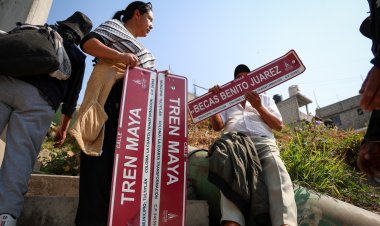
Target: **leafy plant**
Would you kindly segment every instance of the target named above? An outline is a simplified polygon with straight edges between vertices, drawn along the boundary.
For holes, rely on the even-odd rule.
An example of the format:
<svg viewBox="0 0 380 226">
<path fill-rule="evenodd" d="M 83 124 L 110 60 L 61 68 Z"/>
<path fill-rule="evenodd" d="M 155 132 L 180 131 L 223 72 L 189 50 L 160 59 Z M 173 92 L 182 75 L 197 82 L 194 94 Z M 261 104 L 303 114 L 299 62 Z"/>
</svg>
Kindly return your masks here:
<svg viewBox="0 0 380 226">
<path fill-rule="evenodd" d="M 281 150 L 281 154 L 293 182 L 305 187 L 356 205 L 372 209 L 374 200 L 377 204 L 375 209 L 379 209 L 380 199 L 379 195 L 374 188 L 366 184 L 366 177 L 356 169 L 356 162 L 357 154 L 363 135 L 351 130 L 345 131 L 328 128 L 322 125 L 316 125 L 302 124 L 289 131 L 291 139 L 287 140 L 278 139 L 278 144 Z"/>
<path fill-rule="evenodd" d="M 73 137 L 68 134 L 65 142 L 62 147 L 54 147 L 54 137 L 55 129 L 56 128 L 52 127 L 42 146 L 42 153 L 39 155 L 38 160 L 40 164 L 40 170 L 46 174 L 67 175 L 75 176 L 79 174 L 80 150 L 77 145 Z"/>
</svg>

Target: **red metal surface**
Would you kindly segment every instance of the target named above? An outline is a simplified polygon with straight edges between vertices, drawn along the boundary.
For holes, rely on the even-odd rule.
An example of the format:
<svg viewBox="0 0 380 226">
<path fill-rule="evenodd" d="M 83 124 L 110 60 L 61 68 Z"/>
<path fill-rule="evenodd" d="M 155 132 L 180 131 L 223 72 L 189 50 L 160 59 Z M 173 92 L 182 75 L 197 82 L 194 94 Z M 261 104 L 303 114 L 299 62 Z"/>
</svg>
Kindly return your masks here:
<svg viewBox="0 0 380 226">
<path fill-rule="evenodd" d="M 154 110 L 156 77 L 156 73 L 152 71 L 136 68 L 127 71 L 124 83 L 123 95 L 120 110 L 119 126 L 116 144 L 114 167 L 109 215 L 109 226 L 123 226 L 128 225 L 133 226 L 144 225 L 148 225 L 149 218 L 151 161 L 151 155 L 154 126 Z"/>
<path fill-rule="evenodd" d="M 244 100 L 244 93 L 253 90 L 259 93 L 263 92 L 293 78 L 305 71 L 305 68 L 301 61 L 293 49 L 283 56 L 251 72 L 246 76 L 232 81 L 223 85 L 219 93 L 207 93 L 188 102 L 188 110 L 192 119 L 193 123 L 196 123 L 237 104 Z"/>
<path fill-rule="evenodd" d="M 109 215 L 109 226 L 155 226 L 176 226 L 185 225 L 186 180 L 187 160 L 187 81 L 184 77 L 173 75 L 166 75 L 145 69 L 135 68 L 127 71 L 124 83 L 123 96 L 121 104 L 118 134 L 116 143 L 115 158 Z"/>
</svg>

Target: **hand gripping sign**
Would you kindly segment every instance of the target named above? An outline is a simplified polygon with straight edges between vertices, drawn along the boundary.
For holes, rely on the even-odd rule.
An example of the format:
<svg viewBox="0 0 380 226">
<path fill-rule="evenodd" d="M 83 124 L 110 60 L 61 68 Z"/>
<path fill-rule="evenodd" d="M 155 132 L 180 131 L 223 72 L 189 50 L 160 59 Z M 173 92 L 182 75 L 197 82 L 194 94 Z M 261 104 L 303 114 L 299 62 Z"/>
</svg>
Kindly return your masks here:
<svg viewBox="0 0 380 226">
<path fill-rule="evenodd" d="M 232 81 L 222 86 L 219 93 L 207 93 L 188 102 L 188 109 L 193 123 L 196 123 L 233 106 L 244 100 L 244 94 L 248 91 L 253 91 L 260 93 L 265 91 L 295 77 L 305 71 L 305 68 L 301 61 L 293 49 L 283 56 L 251 72 L 247 76 Z"/>
<path fill-rule="evenodd" d="M 186 106 L 187 100 L 187 81 L 184 77 L 173 75 L 166 75 L 149 70 L 135 67 L 127 70 L 125 78 L 120 111 L 116 145 L 108 225 L 113 226 L 185 226 L 186 176 L 187 166 L 186 162 L 187 148 L 187 110 Z"/>
</svg>

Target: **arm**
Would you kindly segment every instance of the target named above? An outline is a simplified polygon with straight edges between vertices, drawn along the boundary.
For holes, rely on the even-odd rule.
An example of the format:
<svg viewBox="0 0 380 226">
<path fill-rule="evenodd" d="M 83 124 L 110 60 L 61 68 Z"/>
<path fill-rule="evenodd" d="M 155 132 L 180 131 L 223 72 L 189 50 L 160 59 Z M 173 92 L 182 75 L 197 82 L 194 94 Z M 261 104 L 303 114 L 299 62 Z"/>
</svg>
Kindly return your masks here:
<svg viewBox="0 0 380 226">
<path fill-rule="evenodd" d="M 98 58 L 103 58 L 117 61 L 118 62 L 123 63 L 131 67 L 135 67 L 135 66 L 139 65 L 139 60 L 137 56 L 131 53 L 122 53 L 114 49 L 107 46 L 97 39 L 95 38 L 91 38 L 87 40 L 86 40 L 82 45 L 83 50 L 87 53 Z"/>
<path fill-rule="evenodd" d="M 83 80 L 85 68 L 85 62 L 86 56 L 81 52 L 77 46 L 73 44 L 65 48 L 70 58 L 72 69 L 71 75 L 68 80 L 65 81 L 66 87 L 68 89 L 64 96 L 62 101 L 63 101 L 61 110 L 62 114 L 61 118 L 61 122 L 54 139 L 55 143 L 54 144 L 55 147 L 61 146 L 64 142 L 66 138 L 67 132 L 72 116 L 76 109 L 80 91 L 81 91 Z"/>
<path fill-rule="evenodd" d="M 64 114 L 62 114 L 61 123 L 59 128 L 56 133 L 54 140 L 55 141 L 54 146 L 56 147 L 61 146 L 64 142 L 66 138 L 67 134 L 67 132 L 71 119 L 72 118 Z"/>
<path fill-rule="evenodd" d="M 256 92 L 252 91 L 251 92 L 247 92 L 245 95 L 246 100 L 256 109 L 265 123 L 272 129 L 277 131 L 281 131 L 284 123 L 273 114 L 265 107 L 262 104 L 260 97 Z"/>
<path fill-rule="evenodd" d="M 223 129 L 224 128 L 224 124 L 221 117 L 219 113 L 216 114 L 210 117 L 210 122 L 212 126 L 215 131 L 219 131 Z M 209 89 L 209 92 L 213 93 L 217 93 L 221 90 L 220 89 L 219 85 L 215 85 L 215 86 Z"/>
<path fill-rule="evenodd" d="M 216 114 L 210 117 L 210 122 L 212 126 L 215 131 L 219 131 L 223 129 L 224 128 L 224 124 L 219 113 Z"/>
<path fill-rule="evenodd" d="M 363 83 L 361 88 L 359 92 L 360 93 L 362 94 L 360 102 L 360 105 L 363 110 L 370 111 L 377 109 L 380 109 L 380 68 L 377 66 L 373 66 L 368 73 L 367 77 Z"/>
<path fill-rule="evenodd" d="M 372 28 L 380 26 L 380 21 L 379 8 L 374 0 L 371 5 L 370 6 L 371 13 L 369 17 L 364 20 L 360 28 L 361 33 L 372 40 L 373 45 L 372 50 L 375 57 L 370 61 L 374 66 L 370 69 L 365 80 L 362 85 L 359 93 L 362 94 L 360 102 L 360 105 L 362 109 L 367 111 L 371 111 L 375 109 L 380 109 L 380 47 L 379 49 L 380 42 L 379 35 L 379 31 L 372 29 Z"/>
</svg>

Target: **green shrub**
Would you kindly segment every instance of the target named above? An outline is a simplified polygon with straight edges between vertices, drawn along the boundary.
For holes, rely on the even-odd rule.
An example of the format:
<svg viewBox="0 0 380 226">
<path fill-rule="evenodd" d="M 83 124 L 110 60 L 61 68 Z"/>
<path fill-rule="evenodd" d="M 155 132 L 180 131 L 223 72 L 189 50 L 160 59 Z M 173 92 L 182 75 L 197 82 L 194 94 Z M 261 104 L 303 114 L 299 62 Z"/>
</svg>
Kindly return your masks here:
<svg viewBox="0 0 380 226">
<path fill-rule="evenodd" d="M 71 137 L 68 133 L 65 143 L 60 147 L 55 148 L 54 145 L 54 127 L 53 127 L 44 141 L 42 145 L 42 152 L 46 150 L 45 154 L 39 154 L 38 160 L 41 166 L 39 170 L 46 174 L 65 175 L 69 175 L 74 176 L 79 174 L 80 150 L 77 145 L 73 137 Z"/>
<path fill-rule="evenodd" d="M 281 155 L 287 167 L 289 173 L 293 181 L 299 185 L 330 196 L 364 207 L 371 207 L 374 201 L 379 205 L 380 199 L 375 190 L 366 184 L 364 175 L 356 169 L 356 161 L 358 151 L 363 134 L 357 133 L 351 130 L 347 131 L 343 131 L 326 127 L 322 125 L 313 125 L 303 124 L 292 129 L 289 128 L 285 129 L 286 136 L 282 133 L 275 133 L 278 138 L 278 144 L 281 150 Z"/>
</svg>

